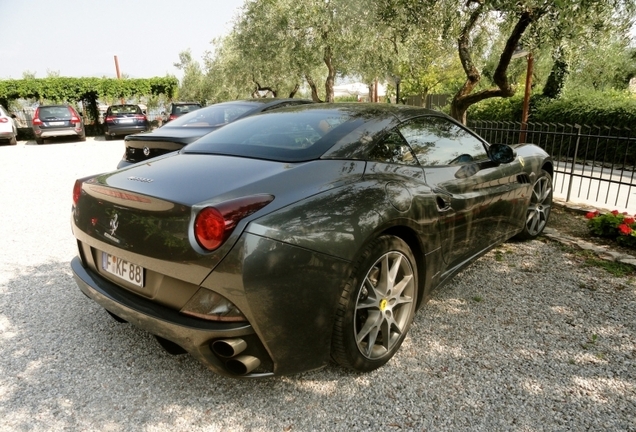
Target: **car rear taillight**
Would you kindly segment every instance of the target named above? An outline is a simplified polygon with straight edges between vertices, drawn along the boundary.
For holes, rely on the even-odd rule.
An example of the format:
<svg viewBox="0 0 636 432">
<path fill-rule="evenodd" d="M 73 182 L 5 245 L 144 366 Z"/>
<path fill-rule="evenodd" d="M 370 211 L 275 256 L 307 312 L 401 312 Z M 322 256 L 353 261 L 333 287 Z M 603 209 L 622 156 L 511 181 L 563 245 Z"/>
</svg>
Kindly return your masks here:
<svg viewBox="0 0 636 432">
<path fill-rule="evenodd" d="M 147 117 L 144 115 L 135 115 L 134 117 L 136 120 L 147 121 Z"/>
<path fill-rule="evenodd" d="M 257 195 L 237 199 L 217 204 L 213 207 L 207 207 L 201 210 L 195 218 L 194 229 L 194 235 L 199 245 L 206 250 L 213 251 L 222 245 L 232 232 L 240 220 L 256 212 L 271 202 L 275 197 L 271 195 Z"/>
<path fill-rule="evenodd" d="M 109 122 L 114 122 L 115 117 L 111 116 L 107 116 L 105 119 L 105 121 L 111 123 Z"/>
<path fill-rule="evenodd" d="M 6 123 L 8 122 L 8 118 L 4 117 L 0 117 L 0 123 Z"/>
<path fill-rule="evenodd" d="M 169 121 L 173 120 L 177 118 L 177 116 L 173 114 L 172 113 L 169 117 Z"/>
<path fill-rule="evenodd" d="M 73 115 L 70 120 L 71 123 L 73 124 L 77 124 L 81 122 L 81 119 L 74 115 Z"/>
<path fill-rule="evenodd" d="M 79 200 L 82 188 L 82 184 L 83 182 L 79 180 L 76 180 L 73 190 L 73 204 L 76 206 Z"/>
<path fill-rule="evenodd" d="M 33 117 L 32 122 L 33 125 L 37 125 L 39 126 L 43 124 L 43 123 L 39 118 L 39 108 L 36 108 L 36 110 Z"/>
</svg>

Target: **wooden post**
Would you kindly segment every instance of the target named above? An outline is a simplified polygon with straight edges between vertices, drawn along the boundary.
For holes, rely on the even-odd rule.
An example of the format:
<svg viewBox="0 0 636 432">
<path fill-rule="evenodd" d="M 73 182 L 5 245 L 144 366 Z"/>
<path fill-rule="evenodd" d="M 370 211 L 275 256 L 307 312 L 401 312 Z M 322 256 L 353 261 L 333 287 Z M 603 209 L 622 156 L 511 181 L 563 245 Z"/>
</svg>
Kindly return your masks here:
<svg viewBox="0 0 636 432">
<path fill-rule="evenodd" d="M 521 130 L 519 142 L 524 144 L 526 141 L 526 135 L 528 116 L 529 106 L 529 102 L 532 82 L 533 64 L 533 58 L 532 53 L 529 53 L 527 57 L 527 69 L 525 89 L 523 107 L 521 123 Z"/>
</svg>

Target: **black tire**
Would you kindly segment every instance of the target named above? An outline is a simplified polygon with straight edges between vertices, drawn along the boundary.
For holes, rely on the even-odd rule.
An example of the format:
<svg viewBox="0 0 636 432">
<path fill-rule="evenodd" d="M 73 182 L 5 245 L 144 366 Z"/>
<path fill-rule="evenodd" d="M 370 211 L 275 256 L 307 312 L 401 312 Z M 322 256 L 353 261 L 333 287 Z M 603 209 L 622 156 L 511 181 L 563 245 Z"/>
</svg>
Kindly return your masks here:
<svg viewBox="0 0 636 432">
<path fill-rule="evenodd" d="M 44 139 L 38 138 L 36 138 L 36 143 L 39 145 L 44 143 Z"/>
<path fill-rule="evenodd" d="M 369 244 L 355 264 L 342 292 L 334 326 L 331 357 L 335 362 L 346 368 L 362 372 L 368 372 L 380 367 L 390 360 L 400 347 L 409 329 L 413 319 L 417 302 L 418 282 L 416 261 L 408 245 L 398 237 L 385 234 Z M 389 268 L 396 273 L 392 277 Z"/>
<path fill-rule="evenodd" d="M 105 136 L 105 140 L 108 141 L 112 140 L 112 136 L 107 134 Z"/>
<path fill-rule="evenodd" d="M 84 142 L 86 141 L 86 135 L 83 135 L 79 137 L 79 141 Z"/>
<path fill-rule="evenodd" d="M 533 239 L 541 235 L 547 224 L 551 210 L 553 195 L 552 179 L 550 174 L 543 169 L 533 185 L 531 198 L 525 215 L 525 219 L 523 229 L 516 237 L 521 240 L 528 240 Z"/>
</svg>

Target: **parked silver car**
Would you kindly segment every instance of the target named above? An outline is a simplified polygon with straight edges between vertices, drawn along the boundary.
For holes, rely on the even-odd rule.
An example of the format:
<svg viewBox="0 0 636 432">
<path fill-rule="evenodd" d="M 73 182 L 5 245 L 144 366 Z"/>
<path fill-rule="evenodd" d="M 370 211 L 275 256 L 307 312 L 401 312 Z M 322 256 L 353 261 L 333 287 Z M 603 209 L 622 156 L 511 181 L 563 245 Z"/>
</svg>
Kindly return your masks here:
<svg viewBox="0 0 636 432">
<path fill-rule="evenodd" d="M 9 145 L 17 145 L 17 128 L 15 120 L 15 116 L 8 113 L 6 109 L 0 105 L 0 142 L 8 141 Z"/>
</svg>

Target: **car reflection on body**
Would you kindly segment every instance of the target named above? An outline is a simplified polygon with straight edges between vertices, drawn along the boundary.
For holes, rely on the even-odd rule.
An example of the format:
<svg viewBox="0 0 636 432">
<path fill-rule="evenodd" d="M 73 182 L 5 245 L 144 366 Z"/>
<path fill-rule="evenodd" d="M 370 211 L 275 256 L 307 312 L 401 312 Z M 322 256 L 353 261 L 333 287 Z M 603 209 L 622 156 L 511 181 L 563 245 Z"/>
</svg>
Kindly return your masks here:
<svg viewBox="0 0 636 432">
<path fill-rule="evenodd" d="M 117 168 L 121 168 L 171 152 L 175 151 L 205 135 L 231 122 L 244 117 L 282 107 L 294 105 L 312 103 L 310 100 L 287 98 L 262 98 L 258 99 L 241 100 L 219 103 L 184 114 L 176 118 L 165 125 L 151 132 L 127 136 L 125 140 L 125 153 Z"/>
<path fill-rule="evenodd" d="M 385 364 L 398 350 L 418 308 L 429 298 L 431 290 L 446 283 L 453 275 L 494 246 L 514 236 L 531 240 L 542 232 L 549 216 L 552 198 L 552 162 L 544 151 L 533 145 L 508 146 L 487 143 L 461 125 L 438 112 L 418 108 L 373 104 L 316 104 L 286 108 L 241 119 L 173 153 L 125 169 L 76 181 L 73 193 L 72 227 L 79 244 L 79 255 L 71 263 L 79 288 L 118 320 L 131 322 L 155 335 L 163 347 L 174 353 L 187 352 L 219 374 L 236 377 L 261 377 L 293 373 L 320 368 L 332 360 L 343 367 L 359 371 L 371 371 Z"/>
</svg>

